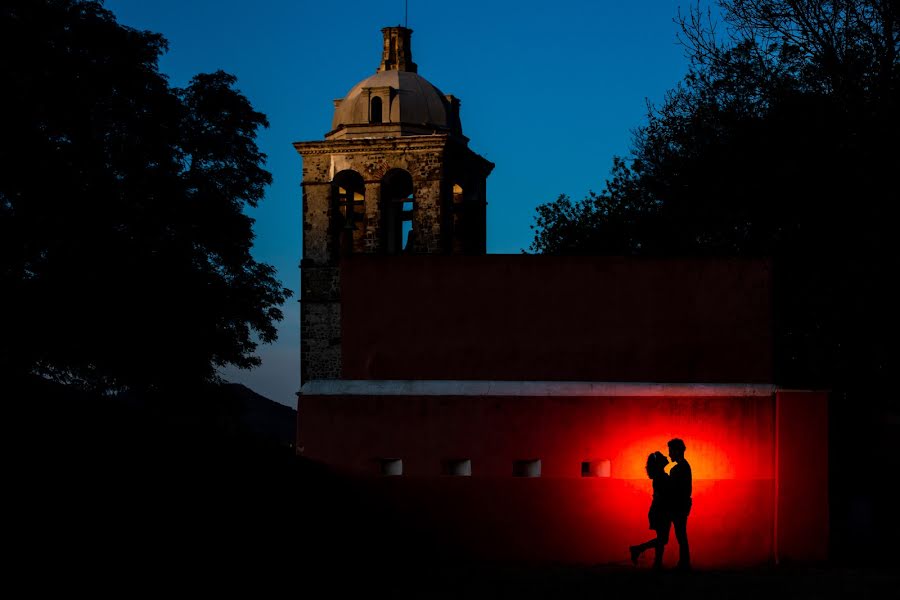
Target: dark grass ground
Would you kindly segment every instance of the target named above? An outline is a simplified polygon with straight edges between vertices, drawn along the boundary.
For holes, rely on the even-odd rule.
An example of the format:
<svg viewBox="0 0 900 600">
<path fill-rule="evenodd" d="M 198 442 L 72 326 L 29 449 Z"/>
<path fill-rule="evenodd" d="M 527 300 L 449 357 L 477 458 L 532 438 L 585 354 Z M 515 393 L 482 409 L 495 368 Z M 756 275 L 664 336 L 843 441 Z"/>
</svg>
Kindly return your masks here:
<svg viewBox="0 0 900 600">
<path fill-rule="evenodd" d="M 56 593 L 125 596 L 189 594 L 270 597 L 515 598 L 899 598 L 900 579 L 890 560 L 877 554 L 854 561 L 815 567 L 785 566 L 736 571 L 653 572 L 645 566 L 520 564 L 467 562 L 424 532 L 412 529 L 392 507 L 373 504 L 358 486 L 296 456 L 281 438 L 243 426 L 234 401 L 215 388 L 154 401 L 102 398 L 32 381 L 5 394 L 6 484 L 4 488 L 4 572 L 29 595 Z"/>
<path fill-rule="evenodd" d="M 898 580 L 896 574 L 873 570 L 854 570 L 834 568 L 806 569 L 766 569 L 728 572 L 724 571 L 696 572 L 685 574 L 670 572 L 658 574 L 643 570 L 606 566 L 584 567 L 546 565 L 529 567 L 513 565 L 479 565 L 466 568 L 425 570 L 417 577 L 406 582 L 391 584 L 390 588 L 403 597 L 448 598 L 482 597 L 505 598 L 737 598 L 745 599 L 798 598 L 892 598 L 898 595 Z"/>
</svg>

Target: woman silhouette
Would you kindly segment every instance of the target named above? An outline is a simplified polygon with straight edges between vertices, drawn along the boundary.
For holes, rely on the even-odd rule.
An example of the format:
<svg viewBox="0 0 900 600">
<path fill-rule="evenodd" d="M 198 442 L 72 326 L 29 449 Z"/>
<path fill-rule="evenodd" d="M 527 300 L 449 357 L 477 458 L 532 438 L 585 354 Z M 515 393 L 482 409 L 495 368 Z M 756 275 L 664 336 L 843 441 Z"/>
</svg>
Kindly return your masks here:
<svg viewBox="0 0 900 600">
<path fill-rule="evenodd" d="M 653 498 L 648 514 L 649 522 L 649 528 L 657 533 L 656 538 L 635 546 L 630 546 L 630 552 L 632 563 L 636 565 L 639 557 L 644 551 L 651 548 L 655 548 L 654 568 L 661 569 L 664 550 L 669 538 L 669 533 L 671 521 L 669 478 L 664 469 L 669 462 L 666 456 L 657 451 L 649 455 L 647 459 L 646 470 L 648 477 L 652 480 Z"/>
</svg>

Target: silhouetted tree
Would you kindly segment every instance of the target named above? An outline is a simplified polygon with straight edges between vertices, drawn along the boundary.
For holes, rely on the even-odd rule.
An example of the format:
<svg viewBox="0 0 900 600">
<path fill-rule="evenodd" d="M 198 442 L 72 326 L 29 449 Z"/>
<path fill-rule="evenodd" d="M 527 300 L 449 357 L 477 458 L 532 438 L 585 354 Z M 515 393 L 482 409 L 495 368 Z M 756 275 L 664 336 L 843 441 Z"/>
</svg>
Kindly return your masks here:
<svg viewBox="0 0 900 600">
<path fill-rule="evenodd" d="M 717 14 L 696 7 L 676 19 L 692 65 L 682 83 L 668 93 L 661 106 L 649 106 L 646 124 L 636 130 L 629 160 L 616 159 L 603 191 L 576 202 L 565 196 L 538 207 L 532 251 L 557 254 L 590 253 L 638 255 L 764 255 L 776 257 L 777 382 L 787 385 L 822 386 L 844 391 L 851 386 L 886 385 L 900 364 L 895 346 L 898 301 L 891 288 L 899 266 L 894 231 L 898 223 L 900 134 L 900 3 L 896 0 L 720 0 Z"/>
<path fill-rule="evenodd" d="M 230 363 L 246 369 L 258 364 L 257 341 L 274 342 L 281 304 L 291 293 L 276 280 L 273 267 L 252 259 L 253 222 L 242 209 L 258 205 L 271 178 L 254 138 L 267 121 L 234 86 L 236 78 L 221 71 L 195 76 L 185 88 L 172 88 L 158 69 L 158 58 L 168 48 L 162 35 L 121 26 L 99 2 L 84 0 L 6 0 L 0 8 L 0 107 L 5 118 L 0 143 L 0 366 L 13 372 L 42 374 L 102 389 L 156 388 L 215 380 L 216 368 Z"/>
</svg>

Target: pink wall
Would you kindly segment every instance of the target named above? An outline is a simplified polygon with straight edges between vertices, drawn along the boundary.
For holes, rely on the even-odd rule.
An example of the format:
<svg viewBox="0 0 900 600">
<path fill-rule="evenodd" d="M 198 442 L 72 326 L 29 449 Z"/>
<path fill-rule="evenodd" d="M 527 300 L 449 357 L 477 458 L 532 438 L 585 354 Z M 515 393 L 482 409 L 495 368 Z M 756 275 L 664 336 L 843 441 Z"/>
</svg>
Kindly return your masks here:
<svg viewBox="0 0 900 600">
<path fill-rule="evenodd" d="M 778 560 L 782 562 L 801 561 L 822 561 L 828 558 L 829 524 L 828 485 L 828 397 L 826 392 L 778 391 L 777 397 L 777 469 L 778 491 L 777 518 Z"/>
<path fill-rule="evenodd" d="M 354 256 L 341 263 L 343 379 L 449 379 L 712 382 L 772 382 L 770 267 L 768 261 L 737 259 L 655 259 L 492 255 L 472 257 L 456 256 Z"/>
<path fill-rule="evenodd" d="M 770 386 L 743 386 L 754 391 L 715 392 L 703 384 L 772 382 L 771 273 L 767 261 L 712 259 L 634 259 L 494 255 L 476 257 L 400 256 L 354 256 L 341 263 L 341 323 L 342 381 L 306 383 L 298 404 L 298 450 L 355 478 L 372 494 L 403 510 L 408 521 L 468 555 L 494 559 L 523 559 L 594 563 L 628 561 L 627 546 L 650 539 L 646 516 L 652 488 L 642 468 L 649 452 L 666 450 L 666 441 L 675 436 L 685 439 L 694 476 L 694 506 L 689 523 L 694 563 L 699 567 L 729 567 L 783 560 L 816 560 L 827 555 L 827 396 L 808 392 L 777 392 Z M 684 382 L 692 393 L 652 390 L 653 385 L 633 384 L 644 392 L 607 393 L 573 394 L 571 385 L 592 387 L 589 382 Z M 328 384 L 376 386 L 383 384 L 452 385 L 443 392 L 324 392 Z M 480 381 L 505 382 L 506 392 L 447 392 L 454 385 Z M 472 477 L 441 476 L 442 459 L 471 459 Z M 581 478 L 581 461 L 610 459 L 610 478 Z M 512 477 L 513 460 L 541 459 L 540 478 Z M 403 476 L 382 477 L 378 458 L 402 458 Z M 509 386 L 555 381 L 544 394 L 509 393 Z M 678 559 L 674 535 L 666 562 Z"/>
<path fill-rule="evenodd" d="M 678 435 L 686 441 L 695 479 L 693 512 L 689 523 L 695 564 L 700 567 L 748 565 L 770 561 L 774 552 L 775 436 L 775 403 L 773 395 L 737 397 L 679 397 L 314 396 L 302 395 L 299 407 L 300 439 L 304 454 L 364 479 L 371 492 L 407 508 L 408 518 L 468 553 L 485 558 L 569 561 L 590 563 L 627 561 L 627 546 L 653 537 L 646 524 L 652 486 L 642 470 L 648 452 L 666 449 L 667 440 Z M 440 462 L 446 458 L 471 458 L 472 477 L 440 476 Z M 580 477 L 581 461 L 602 458 L 612 460 L 610 479 Z M 543 469 L 541 478 L 512 478 L 512 461 L 540 457 Z M 380 477 L 377 457 L 402 457 L 405 474 L 400 477 Z M 674 537 L 668 560 L 678 558 Z"/>
</svg>

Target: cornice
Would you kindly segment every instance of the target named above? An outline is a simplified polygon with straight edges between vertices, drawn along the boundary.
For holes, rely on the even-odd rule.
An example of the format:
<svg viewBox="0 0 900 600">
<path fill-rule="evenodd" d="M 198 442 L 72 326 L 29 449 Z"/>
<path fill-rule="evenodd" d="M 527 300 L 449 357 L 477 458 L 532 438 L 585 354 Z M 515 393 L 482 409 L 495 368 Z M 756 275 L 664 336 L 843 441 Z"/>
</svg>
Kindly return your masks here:
<svg viewBox="0 0 900 600">
<path fill-rule="evenodd" d="M 359 138 L 332 140 L 297 142 L 293 144 L 296 150 L 302 155 L 347 154 L 351 153 L 390 152 L 421 151 L 436 150 L 445 148 L 450 140 L 450 134 L 434 134 L 432 135 L 403 136 L 388 138 Z"/>
<path fill-rule="evenodd" d="M 450 396 L 571 397 L 769 397 L 780 390 L 773 384 L 744 383 L 722 384 L 565 381 L 413 380 L 322 380 L 314 379 L 302 384 L 300 395 L 385 396 Z"/>
</svg>

